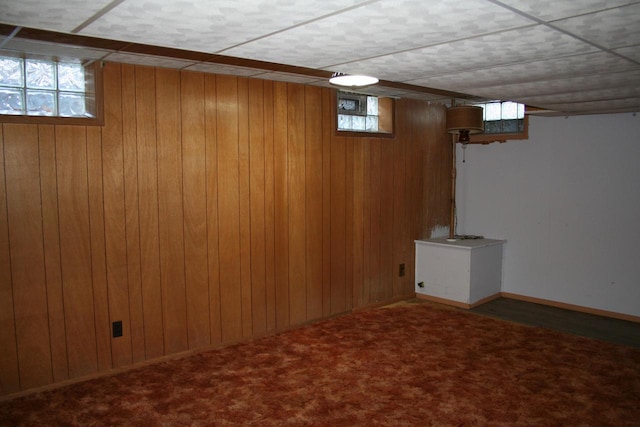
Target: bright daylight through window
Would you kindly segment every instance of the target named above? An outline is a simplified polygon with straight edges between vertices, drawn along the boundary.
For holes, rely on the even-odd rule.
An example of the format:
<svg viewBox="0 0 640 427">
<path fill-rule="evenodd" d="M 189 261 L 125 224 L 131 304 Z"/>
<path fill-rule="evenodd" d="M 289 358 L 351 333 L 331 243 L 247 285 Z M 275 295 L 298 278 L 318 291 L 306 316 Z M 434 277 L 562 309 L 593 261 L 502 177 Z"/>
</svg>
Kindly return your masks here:
<svg viewBox="0 0 640 427">
<path fill-rule="evenodd" d="M 475 104 L 483 108 L 484 134 L 513 134 L 525 132 L 525 105 L 508 101 L 503 102 L 491 102 L 483 104 Z"/>
<path fill-rule="evenodd" d="M 379 97 L 354 93 L 338 91 L 337 98 L 337 131 L 344 131 L 391 134 L 393 131 L 393 100 L 390 98 Z"/>
<path fill-rule="evenodd" d="M 79 63 L 68 63 L 37 59 L 27 59 L 12 57 L 0 56 L 0 115 L 18 115 L 56 117 L 89 118 L 95 117 L 95 112 L 93 106 L 95 102 L 95 94 L 88 82 L 87 73 L 84 66 Z"/>
</svg>

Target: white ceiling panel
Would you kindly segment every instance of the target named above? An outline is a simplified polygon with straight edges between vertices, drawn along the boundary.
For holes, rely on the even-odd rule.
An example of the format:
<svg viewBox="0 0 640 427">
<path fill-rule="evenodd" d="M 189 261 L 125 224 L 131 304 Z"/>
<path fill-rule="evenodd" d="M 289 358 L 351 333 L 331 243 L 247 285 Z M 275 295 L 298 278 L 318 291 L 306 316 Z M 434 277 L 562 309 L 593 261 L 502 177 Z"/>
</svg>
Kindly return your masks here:
<svg viewBox="0 0 640 427">
<path fill-rule="evenodd" d="M 477 88 L 473 91 L 476 95 L 489 97 L 492 94 L 498 93 L 502 99 L 509 100 L 517 100 L 533 96 L 548 95 L 560 95 L 566 93 L 573 93 L 586 92 L 594 90 L 628 88 L 631 90 L 640 85 L 640 70 L 635 70 L 626 72 L 597 74 L 589 75 L 578 75 L 568 78 L 550 79 L 542 81 L 518 83 L 513 84 L 507 83 L 495 86 L 482 88 Z"/>
<path fill-rule="evenodd" d="M 0 48 L 15 55 L 31 54 L 80 57 L 206 72 L 264 78 L 328 87 L 328 83 L 317 76 L 337 71 L 373 75 L 383 80 L 379 85 L 365 89 L 370 93 L 419 99 L 424 101 L 483 98 L 522 101 L 570 114 L 640 110 L 636 87 L 640 87 L 640 0 L 442 0 L 430 2 L 419 0 L 100 0 L 89 2 L 77 0 L 3 0 L 0 9 Z"/>
<path fill-rule="evenodd" d="M 482 0 L 448 0 L 431 3 L 412 0 L 386 0 L 374 3 L 365 8 L 358 8 L 301 26 L 233 48 L 222 53 L 233 56 L 285 63 L 314 68 L 325 68 L 344 62 L 344 58 L 361 59 L 438 44 L 447 41 L 495 32 L 501 30 L 529 25 L 534 22 L 510 11 Z M 324 55 L 317 55 L 320 50 Z"/>
<path fill-rule="evenodd" d="M 447 73 L 436 76 L 419 79 L 407 82 L 421 86 L 436 87 L 451 90 L 473 91 L 474 88 L 504 85 L 506 81 L 510 83 L 531 82 L 552 79 L 570 78 L 576 75 L 585 75 L 609 72 L 614 72 L 638 69 L 637 65 L 626 59 L 607 52 L 598 51 L 592 53 L 556 58 L 547 60 L 519 63 L 455 73 Z"/>
<path fill-rule="evenodd" d="M 175 48 L 212 53 L 291 27 L 358 4 L 362 0 L 300 0 L 293 2 L 289 0 L 219 0 L 214 2 L 206 0 L 181 0 L 177 1 L 155 0 L 138 1 L 128 0 L 118 6 L 83 30 L 81 34 Z"/>
<path fill-rule="evenodd" d="M 369 72 L 379 77 L 391 80 L 407 81 L 434 75 L 486 68 L 492 66 L 552 58 L 574 53 L 585 53 L 596 50 L 592 46 L 542 25 L 511 30 L 489 35 L 457 41 L 356 62 L 335 66 L 336 70 L 351 73 Z"/>
<path fill-rule="evenodd" d="M 556 26 L 599 45 L 611 49 L 640 44 L 640 7 L 640 3 L 636 3 L 631 5 L 586 15 L 579 16 L 559 21 L 552 23 Z"/>
<path fill-rule="evenodd" d="M 111 2 L 111 0 L 97 0 L 93 1 L 77 0 L 53 1 L 31 0 L 21 0 L 17 1 L 2 1 L 0 9 L 0 22 L 11 24 L 18 24 L 22 26 L 44 29 L 63 32 L 70 32 L 97 13 Z"/>
<path fill-rule="evenodd" d="M 497 0 L 493 3 L 503 4 L 519 10 L 527 14 L 546 21 L 556 20 L 595 12 L 633 3 L 633 1 L 625 0 L 522 0 Z"/>
</svg>

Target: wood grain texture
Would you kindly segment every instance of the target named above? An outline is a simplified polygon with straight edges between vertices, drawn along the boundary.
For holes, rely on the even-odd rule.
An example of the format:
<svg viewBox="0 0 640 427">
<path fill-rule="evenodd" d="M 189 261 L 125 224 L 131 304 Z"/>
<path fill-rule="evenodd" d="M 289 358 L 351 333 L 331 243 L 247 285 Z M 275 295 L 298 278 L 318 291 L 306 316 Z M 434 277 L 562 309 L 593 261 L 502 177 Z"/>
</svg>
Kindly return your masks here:
<svg viewBox="0 0 640 427">
<path fill-rule="evenodd" d="M 110 322 L 121 321 L 123 325 L 123 336 L 112 340 L 112 354 L 114 368 L 132 364 L 132 346 L 127 259 L 126 228 L 123 141 L 122 80 L 121 67 L 110 67 L 105 70 L 106 80 L 105 90 L 110 94 L 105 103 L 105 124 L 102 130 L 102 151 L 101 156 L 97 153 L 90 160 L 90 176 L 97 170 L 102 171 L 101 183 L 102 191 L 96 190 L 97 197 L 102 196 L 104 208 L 99 200 L 96 204 L 96 211 L 103 207 L 104 211 L 103 225 L 106 253 L 106 270 L 108 286 L 108 305 Z M 88 143 L 88 151 L 94 153 L 93 148 L 101 143 L 99 139 L 96 144 Z M 100 328 L 108 327 L 102 322 L 98 322 Z"/>
<path fill-rule="evenodd" d="M 174 353 L 188 349 L 185 278 L 183 188 L 182 169 L 180 106 L 180 85 L 179 72 L 174 70 L 156 69 L 156 106 L 157 150 L 159 234 L 160 254 L 160 266 L 162 289 L 165 352 Z"/>
<path fill-rule="evenodd" d="M 58 211 L 55 151 L 55 131 L 53 126 L 42 125 L 38 127 L 40 167 L 40 180 L 42 204 L 43 245 L 45 260 L 45 270 L 47 289 L 48 310 L 53 378 L 54 382 L 61 381 L 69 378 L 69 374 L 64 320 L 65 322 L 60 252 L 60 238 L 58 230 Z"/>
<path fill-rule="evenodd" d="M 43 385 L 52 381 L 51 351 L 47 312 L 47 293 L 45 277 L 45 263 L 42 242 L 43 235 L 42 226 L 38 137 L 37 125 L 32 125 L 23 130 L 20 126 L 6 124 L 4 128 L 4 145 L 7 209 L 9 229 L 9 243 L 11 250 L 10 258 L 13 288 L 13 303 L 15 318 L 15 333 L 17 337 L 17 347 L 21 387 L 27 388 Z"/>
<path fill-rule="evenodd" d="M 6 394 L 150 360 L 188 350 L 251 339 L 306 322 L 407 296 L 413 289 L 413 239 L 426 237 L 434 227 L 447 226 L 449 167 L 448 149 L 440 144 L 445 137 L 443 107 L 410 100 L 395 100 L 396 126 L 393 137 L 381 138 L 335 133 L 335 92 L 331 89 L 280 82 L 108 63 L 104 68 L 105 124 L 101 127 L 3 124 L 0 142 L 0 298 L 0 336 L 6 345 L 0 351 L 1 394 Z M 112 338 L 111 323 L 122 319 L 124 336 Z M 406 277 L 397 277 L 400 262 L 405 262 Z"/>
<path fill-rule="evenodd" d="M 7 212 L 6 182 L 5 178 L 4 133 L 5 125 L 0 125 L 0 342 L 4 343 L 0 348 L 0 394 L 5 395 L 17 392 L 21 389 L 19 373 L 17 340 L 16 333 L 16 324 L 12 283 L 11 258 L 9 239 L 9 228 Z"/>
<path fill-rule="evenodd" d="M 90 227 L 86 129 L 82 127 L 66 126 L 56 126 L 56 164 L 58 188 L 60 235 L 66 334 L 70 377 L 74 378 L 97 371 L 98 363 L 95 308 L 92 271 L 91 232 Z"/>
<path fill-rule="evenodd" d="M 206 159 L 205 104 L 204 77 L 201 73 L 182 72 L 181 77 L 181 96 L 182 148 L 184 223 L 185 275 L 186 292 L 188 348 L 199 348 L 210 344 L 211 340 L 209 310 L 208 261 L 207 252 Z"/>
</svg>

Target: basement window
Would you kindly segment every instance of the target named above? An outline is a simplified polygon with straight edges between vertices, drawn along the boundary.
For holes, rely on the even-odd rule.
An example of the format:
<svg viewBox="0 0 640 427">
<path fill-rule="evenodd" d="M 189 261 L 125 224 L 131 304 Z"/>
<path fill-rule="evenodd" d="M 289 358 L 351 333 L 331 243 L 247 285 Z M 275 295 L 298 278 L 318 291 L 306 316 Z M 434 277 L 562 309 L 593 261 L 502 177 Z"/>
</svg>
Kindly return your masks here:
<svg viewBox="0 0 640 427">
<path fill-rule="evenodd" d="M 393 99 L 349 92 L 338 91 L 337 96 L 337 130 L 340 132 L 357 132 L 364 133 L 393 134 Z"/>
<path fill-rule="evenodd" d="M 0 122 L 11 122 L 51 123 L 55 124 L 72 123 L 92 124 L 83 121 L 96 121 L 100 116 L 97 106 L 96 81 L 99 74 L 97 64 L 88 67 L 77 61 L 64 62 L 47 59 L 0 56 Z"/>
<path fill-rule="evenodd" d="M 483 108 L 484 133 L 470 136 L 470 143 L 486 143 L 498 141 L 502 142 L 513 139 L 528 139 L 528 119 L 525 113 L 525 105 L 519 103 L 508 101 L 496 101 L 480 104 L 474 104 Z"/>
</svg>

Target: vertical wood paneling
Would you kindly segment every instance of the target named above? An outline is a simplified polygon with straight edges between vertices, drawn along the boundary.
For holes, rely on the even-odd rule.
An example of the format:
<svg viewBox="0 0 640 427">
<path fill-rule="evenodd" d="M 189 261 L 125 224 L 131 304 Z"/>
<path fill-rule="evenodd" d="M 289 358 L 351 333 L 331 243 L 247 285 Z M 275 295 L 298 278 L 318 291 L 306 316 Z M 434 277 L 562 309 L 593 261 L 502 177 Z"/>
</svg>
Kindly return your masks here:
<svg viewBox="0 0 640 427">
<path fill-rule="evenodd" d="M 111 322 L 121 321 L 123 325 L 123 336 L 112 339 L 112 354 L 114 367 L 126 366 L 132 363 L 132 342 L 131 331 L 127 261 L 124 171 L 123 142 L 123 127 L 121 66 L 111 66 L 104 69 L 105 79 L 105 89 L 110 95 L 106 100 L 104 108 L 105 120 L 102 138 L 102 166 L 103 174 L 102 178 L 104 207 L 104 232 L 106 240 L 106 255 L 109 308 L 109 316 Z M 90 170 L 97 169 L 98 164 L 94 164 Z M 100 163 L 99 155 L 94 162 Z M 88 145 L 92 148 L 93 144 Z"/>
<path fill-rule="evenodd" d="M 289 259 L 289 201 L 287 177 L 288 153 L 287 129 L 288 125 L 287 90 L 287 83 L 275 82 L 274 87 L 274 175 L 275 197 L 275 285 L 276 307 L 276 328 L 280 329 L 288 327 L 290 323 L 289 286 L 289 271 L 288 267 Z"/>
<path fill-rule="evenodd" d="M 158 161 L 157 165 L 158 175 L 158 201 L 159 223 L 160 265 L 162 287 L 165 351 L 170 354 L 188 349 L 187 336 L 187 328 L 183 221 L 184 221 L 182 186 L 180 103 L 180 87 L 179 72 L 175 70 L 156 69 L 156 116 Z"/>
<path fill-rule="evenodd" d="M 113 348 L 111 340 L 111 332 L 109 306 L 109 292 L 107 280 L 107 268 L 105 256 L 105 229 L 103 183 L 103 171 L 101 159 L 101 129 L 89 126 L 86 130 L 87 154 L 87 177 L 89 201 L 89 215 L 91 254 L 91 270 L 93 285 L 94 316 L 96 340 L 97 346 L 96 351 L 99 370 L 107 370 L 113 367 Z M 125 353 L 130 346 L 130 342 L 124 344 Z"/>
<path fill-rule="evenodd" d="M 322 89 L 306 85 L 305 90 L 305 138 L 306 142 L 305 173 L 306 190 L 305 195 L 306 217 L 306 250 L 305 254 L 306 266 L 306 295 L 307 315 L 308 319 L 316 319 L 322 317 L 323 286 L 322 279 L 322 225 L 323 203 L 322 179 L 323 167 L 322 112 L 323 108 L 322 99 Z"/>
<path fill-rule="evenodd" d="M 289 265 L 289 274 L 290 320 L 291 324 L 300 324 L 307 320 L 306 258 L 306 214 L 305 177 L 306 155 L 305 132 L 305 106 L 304 87 L 300 85 L 288 85 L 287 89 L 288 109 L 287 113 L 288 121 L 287 131 L 288 151 L 288 191 L 289 199 L 288 203 L 289 229 L 288 235 Z"/>
<path fill-rule="evenodd" d="M 221 319 L 220 284 L 219 252 L 218 197 L 218 172 L 217 149 L 217 110 L 216 77 L 212 75 L 206 75 L 204 84 L 205 98 L 205 136 L 206 140 L 205 151 L 207 228 L 208 273 L 209 295 L 210 342 L 216 344 L 222 342 Z"/>
<path fill-rule="evenodd" d="M 4 132 L 5 125 L 0 125 L 0 340 L 3 344 L 0 348 L 0 394 L 4 395 L 20 391 L 20 382 L 18 360 L 18 352 L 16 338 L 16 320 L 14 316 L 14 300 L 13 296 L 9 238 L 9 227 L 7 213 L 7 196 L 6 191 L 7 187 L 5 179 Z"/>
<path fill-rule="evenodd" d="M 217 99 L 217 131 L 218 209 L 219 231 L 220 296 L 221 312 L 221 328 L 223 341 L 234 341 L 242 338 L 242 294 L 240 268 L 240 223 L 239 218 L 240 210 L 238 169 L 239 165 L 238 140 L 238 86 L 236 77 L 228 76 L 218 76 L 216 81 Z"/>
<path fill-rule="evenodd" d="M 265 249 L 266 253 L 265 262 L 266 311 L 267 331 L 275 331 L 277 326 L 276 307 L 275 251 L 275 197 L 274 146 L 274 82 L 263 81 L 264 93 L 263 109 L 264 111 L 264 145 L 265 167 L 265 191 L 264 195 L 265 211 Z"/>
<path fill-rule="evenodd" d="M 413 242 L 448 220 L 448 191 L 450 154 L 444 143 L 444 107 L 408 100 L 396 101 L 397 127 L 393 138 L 347 136 L 335 133 L 335 93 L 331 89 L 278 82 L 107 63 L 105 70 L 105 123 L 104 127 L 3 125 L 0 145 L 0 337 L 4 345 L 0 351 L 0 390 L 3 394 L 200 347 L 251 338 L 308 321 L 408 295 L 413 291 Z M 111 321 L 123 320 L 124 337 L 111 339 Z M 406 278 L 396 277 L 400 262 L 406 265 Z"/>
<path fill-rule="evenodd" d="M 394 295 L 393 289 L 394 277 L 398 276 L 397 266 L 394 265 L 393 248 L 393 226 L 394 222 L 393 211 L 394 183 L 393 167 L 394 163 L 393 152 L 393 145 L 397 142 L 385 139 L 381 141 L 380 148 L 381 157 L 380 216 L 381 225 L 380 256 L 380 269 L 381 286 L 380 301 L 391 299 Z"/>
<path fill-rule="evenodd" d="M 51 353 L 47 312 L 47 292 L 46 288 L 41 207 L 38 138 L 38 130 L 36 125 L 25 127 L 6 124 L 4 128 L 4 148 L 9 230 L 9 242 L 11 250 L 11 266 L 13 289 L 13 301 L 15 313 L 15 328 L 19 365 L 20 384 L 24 388 L 34 387 L 46 384 L 52 381 Z"/>
<path fill-rule="evenodd" d="M 331 141 L 335 132 L 334 130 L 337 125 L 335 116 L 336 112 L 336 97 L 330 90 L 323 90 L 322 135 L 323 153 L 322 174 L 323 178 L 322 191 L 322 271 L 323 282 L 322 303 L 323 316 L 327 316 L 331 314 L 331 241 L 331 184 L 332 180 L 331 171 Z"/>
<path fill-rule="evenodd" d="M 350 137 L 345 139 L 345 214 L 345 289 L 344 293 L 345 301 L 344 303 L 347 310 L 353 307 L 353 274 L 354 252 L 353 253 L 354 237 L 353 199 L 354 187 L 354 138 Z"/>
<path fill-rule="evenodd" d="M 331 158 L 331 172 L 330 195 L 331 204 L 330 213 L 330 247 L 331 253 L 330 257 L 331 263 L 330 290 L 331 294 L 330 310 L 331 314 L 343 313 L 347 308 L 345 303 L 346 293 L 346 195 L 345 189 L 346 171 L 345 137 L 333 137 L 330 142 Z"/>
<path fill-rule="evenodd" d="M 365 232 L 364 207 L 364 192 L 365 188 L 364 175 L 364 151 L 363 147 L 367 142 L 357 138 L 354 142 L 353 155 L 353 200 L 352 204 L 353 232 L 353 240 L 352 244 L 353 258 L 353 286 L 352 293 L 353 307 L 355 308 L 364 306 L 366 301 L 364 294 L 364 236 Z"/>
<path fill-rule="evenodd" d="M 47 287 L 48 310 L 53 378 L 54 382 L 61 381 L 69 378 L 64 319 L 64 310 L 62 286 L 58 213 L 57 190 L 55 155 L 55 135 L 53 126 L 43 125 L 38 127 L 40 167 L 43 233 L 44 243 L 45 271 Z"/>
<path fill-rule="evenodd" d="M 70 377 L 77 377 L 97 371 L 98 363 L 93 287 L 91 242 L 90 231 L 86 135 L 86 129 L 82 127 L 68 126 L 56 126 L 56 168 L 57 172 L 62 270 L 65 314 L 65 320 Z"/>
<path fill-rule="evenodd" d="M 371 206 L 370 215 L 370 244 L 369 248 L 370 258 L 370 262 L 369 266 L 370 270 L 370 303 L 381 302 L 383 294 L 383 286 L 381 274 L 381 240 L 381 235 L 382 183 L 381 178 L 382 172 L 380 140 L 372 140 L 369 145 L 370 147 L 370 179 L 369 183 L 371 191 L 370 194 L 371 197 L 370 202 Z"/>
<path fill-rule="evenodd" d="M 250 213 L 251 265 L 251 304 L 253 334 L 260 335 L 267 332 L 267 299 L 266 276 L 266 250 L 265 239 L 266 235 L 265 220 L 265 200 L 266 196 L 265 181 L 264 95 L 263 80 L 249 80 L 249 89 L 251 96 L 249 106 L 249 141 Z"/>
<path fill-rule="evenodd" d="M 162 288 L 160 276 L 159 226 L 158 211 L 158 163 L 156 133 L 156 109 L 155 94 L 156 82 L 154 69 L 145 67 L 136 67 L 136 108 L 137 142 L 139 213 L 141 261 L 141 273 L 143 304 L 143 312 L 146 356 L 148 359 L 158 357 L 165 354 L 163 323 Z"/>
<path fill-rule="evenodd" d="M 189 349 L 210 345 L 209 290 L 208 285 L 206 207 L 206 171 L 204 87 L 204 77 L 201 73 L 182 72 L 181 76 L 182 152 L 182 164 L 184 184 L 184 221 L 185 271 L 188 338 Z"/>
<path fill-rule="evenodd" d="M 139 223 L 138 192 L 136 107 L 136 89 L 135 66 L 125 64 L 121 66 L 122 84 L 122 109 L 124 180 L 126 246 L 127 268 L 127 277 L 129 293 L 130 328 L 132 358 L 133 362 L 139 362 L 145 360 L 145 345 L 142 284 L 141 277 L 140 228 Z"/>
<path fill-rule="evenodd" d="M 252 334 L 252 310 L 251 265 L 250 205 L 250 175 L 249 152 L 249 133 L 248 80 L 244 78 L 238 78 L 238 167 L 239 209 L 240 255 L 240 275 L 242 310 L 242 332 L 244 338 L 250 338 Z"/>
</svg>

